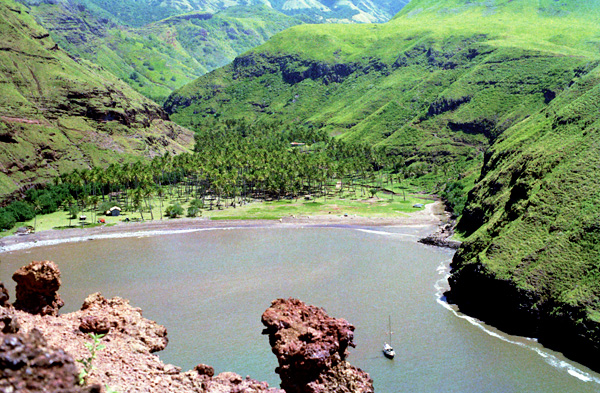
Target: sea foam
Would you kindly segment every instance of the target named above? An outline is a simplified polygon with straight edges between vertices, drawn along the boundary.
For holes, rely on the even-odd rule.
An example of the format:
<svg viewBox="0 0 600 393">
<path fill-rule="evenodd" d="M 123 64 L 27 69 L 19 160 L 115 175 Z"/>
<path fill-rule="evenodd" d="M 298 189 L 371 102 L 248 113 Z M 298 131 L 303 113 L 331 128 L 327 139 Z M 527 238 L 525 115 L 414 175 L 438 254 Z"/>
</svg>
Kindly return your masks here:
<svg viewBox="0 0 600 393">
<path fill-rule="evenodd" d="M 559 370 L 565 371 L 571 376 L 585 382 L 592 382 L 600 385 L 600 378 L 594 376 L 580 369 L 573 364 L 561 359 L 539 347 L 509 338 L 507 335 L 498 333 L 490 329 L 478 319 L 465 315 L 459 312 L 446 302 L 443 292 L 448 289 L 448 279 L 450 275 L 450 260 L 446 260 L 436 269 L 441 278 L 434 284 L 436 301 L 442 306 L 453 313 L 457 317 L 467 321 L 487 334 L 503 341 L 532 351 L 539 355 L 549 365 Z M 526 340 L 533 343 L 538 341 L 532 338 L 526 338 Z"/>
<path fill-rule="evenodd" d="M 140 238 L 154 236 L 189 233 L 205 231 L 234 229 L 232 228 L 195 228 L 192 229 L 156 230 L 127 232 L 104 234 L 98 234 L 86 236 L 81 236 L 65 238 L 61 239 L 43 240 L 32 242 L 19 243 L 5 246 L 0 246 L 0 253 L 16 251 L 37 247 L 41 247 L 67 243 L 81 242 L 91 240 L 107 239 L 130 238 Z"/>
</svg>

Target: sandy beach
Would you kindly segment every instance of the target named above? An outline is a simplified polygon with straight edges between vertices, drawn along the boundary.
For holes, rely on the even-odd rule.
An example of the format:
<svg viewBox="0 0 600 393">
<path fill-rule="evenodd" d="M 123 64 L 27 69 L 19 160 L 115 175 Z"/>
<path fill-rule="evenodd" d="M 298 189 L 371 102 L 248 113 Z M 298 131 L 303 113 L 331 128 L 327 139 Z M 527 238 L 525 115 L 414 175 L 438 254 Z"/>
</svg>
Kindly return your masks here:
<svg viewBox="0 0 600 393">
<path fill-rule="evenodd" d="M 310 216 L 293 216 L 285 217 L 279 220 L 212 220 L 205 218 L 186 218 L 155 220 L 140 222 L 122 222 L 112 226 L 101 226 L 89 228 L 78 228 L 41 231 L 33 234 L 8 236 L 0 240 L 0 253 L 29 248 L 69 242 L 73 242 L 107 238 L 117 238 L 168 234 L 176 232 L 189 232 L 221 228 L 258 227 L 329 227 L 362 226 L 366 227 L 379 226 L 399 226 L 430 225 L 437 226 L 447 221 L 448 216 L 441 201 L 437 201 L 426 205 L 425 209 L 395 217 L 378 218 L 374 217 L 330 215 Z"/>
</svg>

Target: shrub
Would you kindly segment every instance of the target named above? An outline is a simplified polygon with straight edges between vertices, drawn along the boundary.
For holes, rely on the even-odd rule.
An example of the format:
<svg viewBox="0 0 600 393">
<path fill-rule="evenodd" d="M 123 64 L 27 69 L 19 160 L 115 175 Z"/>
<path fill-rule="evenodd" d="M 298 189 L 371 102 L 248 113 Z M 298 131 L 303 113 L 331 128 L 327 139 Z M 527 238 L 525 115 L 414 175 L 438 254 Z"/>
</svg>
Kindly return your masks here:
<svg viewBox="0 0 600 393">
<path fill-rule="evenodd" d="M 175 205 L 170 205 L 165 209 L 165 213 L 168 217 L 173 218 L 175 218 L 182 215 L 184 211 L 182 206 L 178 203 L 173 204 Z"/>
<path fill-rule="evenodd" d="M 202 201 L 198 199 L 195 199 L 190 202 L 190 205 L 187 210 L 187 216 L 190 217 L 196 217 L 200 212 L 201 214 L 201 210 L 204 206 L 204 205 Z"/>
<path fill-rule="evenodd" d="M 3 209 L 1 210 L 0 211 L 0 230 L 8 230 L 12 228 L 13 228 L 16 223 L 16 220 L 10 211 L 5 210 L 7 209 Z"/>
<path fill-rule="evenodd" d="M 47 192 L 40 195 L 37 200 L 41 208 L 40 213 L 45 214 L 53 213 L 58 210 L 58 206 L 60 203 L 60 201 L 55 200 L 54 195 Z"/>
<path fill-rule="evenodd" d="M 467 199 L 467 195 L 464 190 L 464 185 L 459 181 L 454 181 L 447 184 L 444 191 L 441 196 L 446 200 L 447 204 L 452 210 L 453 214 L 456 216 L 460 216 L 464 209 Z"/>
<path fill-rule="evenodd" d="M 6 208 L 12 215 L 15 220 L 19 222 L 27 221 L 33 219 L 35 216 L 35 212 L 33 207 L 31 204 L 24 201 L 17 201 L 12 203 Z"/>
<path fill-rule="evenodd" d="M 67 187 L 61 186 L 52 186 L 44 189 L 30 190 L 26 192 L 26 201 L 32 205 L 39 204 L 40 209 L 37 213 L 46 214 L 52 213 L 58 210 L 58 206 L 66 199 L 69 193 Z"/>
</svg>

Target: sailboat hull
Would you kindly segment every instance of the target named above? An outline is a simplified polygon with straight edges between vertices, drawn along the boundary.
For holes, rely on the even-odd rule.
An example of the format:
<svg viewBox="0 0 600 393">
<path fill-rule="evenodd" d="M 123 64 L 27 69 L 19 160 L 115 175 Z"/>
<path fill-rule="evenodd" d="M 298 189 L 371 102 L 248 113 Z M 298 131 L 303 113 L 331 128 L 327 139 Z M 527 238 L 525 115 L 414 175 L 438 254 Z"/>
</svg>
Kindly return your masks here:
<svg viewBox="0 0 600 393">
<path fill-rule="evenodd" d="M 382 351 L 384 355 L 385 356 L 390 359 L 393 359 L 395 355 L 395 352 L 393 348 L 389 344 L 385 343 L 385 344 Z"/>
</svg>

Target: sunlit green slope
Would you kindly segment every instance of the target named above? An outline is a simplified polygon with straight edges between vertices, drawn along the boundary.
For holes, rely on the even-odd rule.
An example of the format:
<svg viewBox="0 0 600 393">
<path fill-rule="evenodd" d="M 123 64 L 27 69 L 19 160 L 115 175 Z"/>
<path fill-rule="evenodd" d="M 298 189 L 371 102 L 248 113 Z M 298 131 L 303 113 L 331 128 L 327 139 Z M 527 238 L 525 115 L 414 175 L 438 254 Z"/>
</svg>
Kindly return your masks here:
<svg viewBox="0 0 600 393">
<path fill-rule="evenodd" d="M 301 23 L 299 19 L 292 18 L 266 7 L 231 7 L 216 14 L 207 12 L 193 12 L 175 16 L 137 28 L 130 28 L 118 24 L 113 16 L 98 12 L 83 5 L 77 0 L 20 0 L 30 6 L 30 12 L 50 33 L 59 46 L 70 54 L 93 62 L 103 67 L 130 85 L 137 91 L 161 104 L 171 92 L 209 71 L 232 61 L 237 55 L 263 43 L 272 35 L 288 27 Z"/>
<path fill-rule="evenodd" d="M 103 69 L 81 60 L 75 61 L 56 45 L 46 30 L 38 25 L 25 7 L 10 0 L 5 0 L 0 3 L 0 198 L 24 188 L 50 180 L 59 173 L 79 168 L 170 152 L 174 153 L 187 150 L 192 144 L 191 132 L 170 122 L 166 113 L 153 102 L 137 93 Z"/>
<path fill-rule="evenodd" d="M 266 44 L 237 58 L 231 65 L 215 71 L 174 92 L 164 106 L 180 124 L 202 128 L 223 120 L 274 121 L 323 129 L 348 141 L 365 142 L 406 158 L 406 175 L 429 180 L 433 191 L 457 171 L 472 177 L 461 181 L 467 192 L 472 187 L 459 227 L 466 239 L 454 260 L 451 298 L 464 310 L 518 333 L 540 336 L 547 343 L 591 364 L 600 353 L 600 199 L 599 122 L 600 104 L 600 1 L 557 2 L 552 0 L 454 1 L 413 0 L 391 21 L 383 25 L 336 26 L 296 26 L 275 36 Z"/>
<path fill-rule="evenodd" d="M 409 0 L 229 0 L 225 1 L 221 0 L 79 0 L 87 5 L 101 10 L 116 17 L 123 24 L 137 27 L 172 16 L 197 11 L 215 13 L 231 7 L 239 6 L 260 7 L 268 7 L 275 11 L 300 18 L 309 23 L 350 23 L 383 22 L 388 20 L 396 14 Z"/>
<path fill-rule="evenodd" d="M 427 5 L 445 2 L 414 1 L 391 22 L 381 25 L 300 25 L 274 36 L 268 43 L 237 58 L 234 63 L 188 85 L 174 93 L 164 107 L 182 124 L 200 126 L 215 118 L 274 119 L 290 124 L 307 123 L 350 141 L 365 141 L 406 157 L 409 163 L 423 162 L 441 164 L 458 157 L 476 157 L 496 137 L 506 129 L 545 107 L 550 99 L 566 88 L 581 67 L 598 57 L 597 27 L 591 11 L 573 23 L 574 15 L 551 17 L 536 10 L 529 1 L 507 2 L 511 7 L 498 6 L 492 13 L 487 6 L 471 6 L 464 10 L 438 12 L 438 8 L 426 9 Z"/>
</svg>

